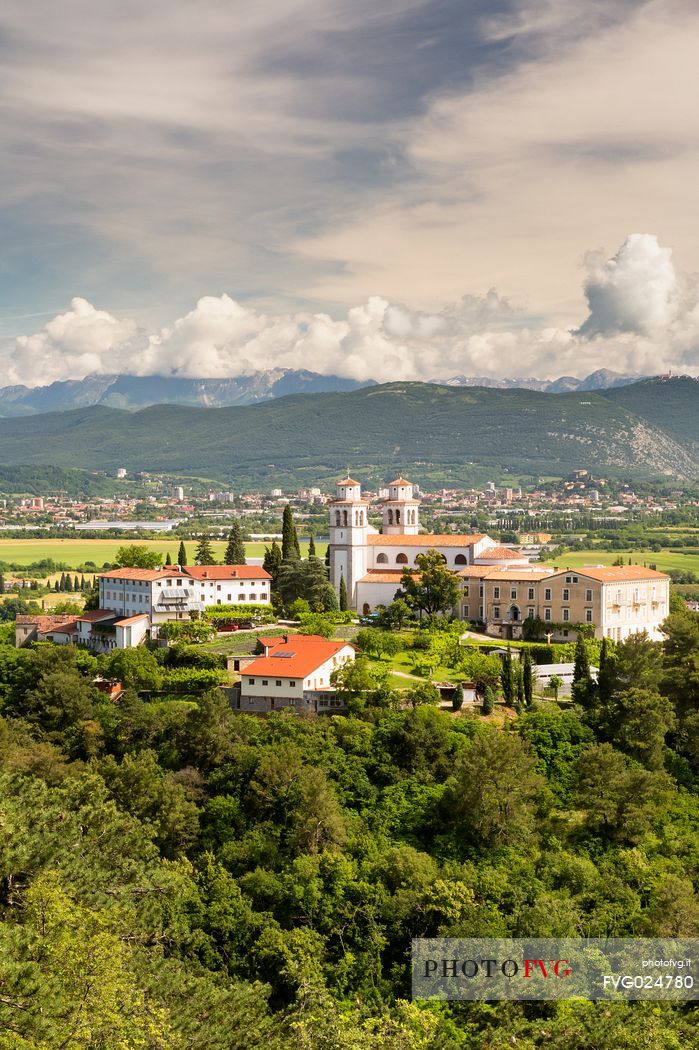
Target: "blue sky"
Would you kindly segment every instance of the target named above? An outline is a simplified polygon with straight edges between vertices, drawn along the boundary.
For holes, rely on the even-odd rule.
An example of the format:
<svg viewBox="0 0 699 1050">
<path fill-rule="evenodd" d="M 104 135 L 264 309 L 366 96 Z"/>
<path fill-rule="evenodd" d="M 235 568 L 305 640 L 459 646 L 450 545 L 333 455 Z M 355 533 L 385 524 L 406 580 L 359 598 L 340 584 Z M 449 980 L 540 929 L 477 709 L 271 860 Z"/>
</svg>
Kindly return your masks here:
<svg viewBox="0 0 699 1050">
<path fill-rule="evenodd" d="M 450 371 L 497 375 L 511 370 L 502 334 L 518 345 L 517 368 L 541 375 L 596 366 L 613 352 L 620 369 L 697 368 L 692 272 L 699 269 L 694 199 L 699 165 L 696 54 L 699 12 L 687 1 L 480 0 L 269 0 L 255 5 L 208 0 L 18 2 L 6 0 L 0 12 L 0 224 L 0 341 L 9 381 L 41 382 L 72 377 L 85 366 L 98 370 L 137 369 L 140 358 L 163 370 L 178 339 L 177 369 L 190 374 L 309 360 L 306 366 L 363 374 L 379 348 L 401 378 L 447 377 Z M 634 233 L 649 236 L 622 259 L 645 282 L 630 290 L 633 274 L 623 276 L 623 304 L 607 272 L 604 295 L 586 296 L 586 287 Z M 310 343 L 301 338 L 318 315 L 341 327 Z M 565 336 L 579 329 L 584 353 Z M 245 305 L 245 320 L 222 297 Z M 642 311 L 649 289 L 656 311 Z M 77 296 L 94 311 L 69 306 Z"/>
</svg>

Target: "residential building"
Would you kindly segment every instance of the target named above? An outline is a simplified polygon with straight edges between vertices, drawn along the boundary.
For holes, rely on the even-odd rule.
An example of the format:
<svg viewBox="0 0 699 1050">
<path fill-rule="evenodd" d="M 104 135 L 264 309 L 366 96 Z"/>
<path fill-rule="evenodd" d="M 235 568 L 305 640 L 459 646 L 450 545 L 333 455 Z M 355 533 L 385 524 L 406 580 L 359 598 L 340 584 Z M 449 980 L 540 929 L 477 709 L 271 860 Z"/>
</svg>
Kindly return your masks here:
<svg viewBox="0 0 699 1050">
<path fill-rule="evenodd" d="M 262 712 L 291 708 L 304 713 L 327 713 L 342 709 L 343 705 L 336 697 L 331 681 L 332 672 L 355 658 L 355 650 L 351 644 L 341 641 L 330 641 L 318 636 L 298 634 L 258 639 L 263 648 L 263 654 L 241 670 L 241 679 L 238 705 L 241 711 Z"/>
</svg>

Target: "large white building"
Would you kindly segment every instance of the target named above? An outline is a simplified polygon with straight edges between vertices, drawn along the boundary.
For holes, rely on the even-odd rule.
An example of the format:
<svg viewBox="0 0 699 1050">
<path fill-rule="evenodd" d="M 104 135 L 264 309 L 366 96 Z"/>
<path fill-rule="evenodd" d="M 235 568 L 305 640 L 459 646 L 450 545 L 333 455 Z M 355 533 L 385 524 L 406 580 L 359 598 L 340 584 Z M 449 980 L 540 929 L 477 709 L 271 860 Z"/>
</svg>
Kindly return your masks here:
<svg viewBox="0 0 699 1050">
<path fill-rule="evenodd" d="M 555 641 L 575 638 L 575 624 L 583 624 L 597 636 L 621 640 L 645 630 L 654 641 L 662 638 L 661 624 L 669 612 L 669 576 L 643 566 L 586 566 L 571 570 L 531 563 L 522 553 L 503 547 L 487 535 L 428 534 L 419 532 L 419 500 L 415 497 L 413 484 L 399 477 L 388 486 L 388 495 L 374 504 L 383 519 L 381 532 L 368 523 L 369 504 L 362 496 L 360 483 L 347 476 L 338 483 L 336 499 L 330 503 L 330 580 L 338 591 L 344 577 L 349 605 L 364 615 L 394 600 L 404 569 L 416 565 L 416 556 L 433 548 L 443 556 L 446 566 L 458 574 L 461 596 L 453 614 L 482 626 L 488 634 L 507 639 L 522 638 L 524 619 L 539 619 Z"/>
<path fill-rule="evenodd" d="M 415 565 L 416 556 L 434 548 L 443 555 L 447 567 L 456 571 L 468 565 L 509 565 L 526 564 L 528 560 L 517 552 L 501 546 L 487 535 L 421 534 L 419 516 L 420 501 L 415 497 L 413 484 L 400 476 L 388 485 L 388 497 L 380 499 L 375 505 L 382 515 L 382 528 L 380 532 L 368 523 L 369 504 L 362 496 L 360 483 L 348 476 L 337 483 L 336 497 L 330 504 L 330 580 L 339 592 L 341 577 L 345 582 L 350 606 L 366 614 L 380 604 L 387 605 L 392 601 L 398 588 L 404 567 Z"/>
</svg>

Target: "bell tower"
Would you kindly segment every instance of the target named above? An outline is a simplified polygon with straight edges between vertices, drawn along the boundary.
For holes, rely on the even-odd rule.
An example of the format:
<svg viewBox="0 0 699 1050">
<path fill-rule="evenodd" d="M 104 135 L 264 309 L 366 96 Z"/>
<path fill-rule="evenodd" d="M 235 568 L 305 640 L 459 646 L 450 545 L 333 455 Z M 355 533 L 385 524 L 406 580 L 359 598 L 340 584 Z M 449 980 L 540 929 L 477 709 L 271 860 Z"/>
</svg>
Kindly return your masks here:
<svg viewBox="0 0 699 1050">
<path fill-rule="evenodd" d="M 414 495 L 413 484 L 400 476 L 389 484 L 389 497 L 384 500 L 382 509 L 383 517 L 382 533 L 388 535 L 416 535 L 419 530 L 419 508 L 420 502 Z"/>
<path fill-rule="evenodd" d="M 329 503 L 329 537 L 330 582 L 339 594 L 341 577 L 345 579 L 349 607 L 356 608 L 356 582 L 367 572 L 367 536 L 369 526 L 366 501 L 362 497 L 360 483 L 347 476 L 336 484 L 336 498 Z"/>
</svg>

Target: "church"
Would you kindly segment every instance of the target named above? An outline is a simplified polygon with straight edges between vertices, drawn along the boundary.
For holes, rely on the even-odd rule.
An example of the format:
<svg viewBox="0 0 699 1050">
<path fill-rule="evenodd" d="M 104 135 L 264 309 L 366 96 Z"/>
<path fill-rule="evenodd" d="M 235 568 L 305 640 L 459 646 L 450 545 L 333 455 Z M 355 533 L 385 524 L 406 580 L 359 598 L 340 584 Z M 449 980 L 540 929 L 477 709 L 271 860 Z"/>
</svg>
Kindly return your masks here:
<svg viewBox="0 0 699 1050">
<path fill-rule="evenodd" d="M 550 638 L 557 641 L 573 641 L 581 628 L 597 637 L 621 641 L 644 630 L 652 640 L 663 640 L 662 624 L 669 611 L 669 576 L 643 565 L 592 565 L 576 568 L 532 564 L 519 552 L 500 545 L 486 534 L 420 534 L 419 505 L 412 483 L 401 476 L 388 485 L 388 496 L 374 504 L 383 519 L 380 532 L 368 523 L 369 502 L 362 498 L 361 484 L 348 476 L 337 483 L 336 498 L 330 502 L 329 578 L 338 592 L 344 578 L 350 607 L 365 615 L 394 601 L 405 568 L 415 567 L 417 555 L 433 549 L 441 554 L 447 567 L 459 576 L 459 602 L 453 613 L 459 618 L 481 626 L 487 634 L 504 639 L 522 639 L 524 619 L 539 619 Z"/>
<path fill-rule="evenodd" d="M 517 552 L 504 547 L 485 534 L 420 534 L 420 500 L 415 496 L 413 483 L 400 476 L 388 485 L 388 497 L 377 502 L 374 507 L 382 513 L 382 527 L 380 532 L 368 522 L 369 503 L 362 497 L 361 484 L 349 476 L 337 482 L 335 499 L 330 502 L 329 558 L 331 582 L 339 592 L 341 578 L 346 584 L 349 606 L 366 615 L 380 605 L 389 605 L 400 586 L 401 576 L 405 567 L 414 566 L 417 555 L 435 549 L 444 557 L 447 567 L 457 572 L 468 566 L 501 567 L 527 564 L 527 559 Z"/>
</svg>

